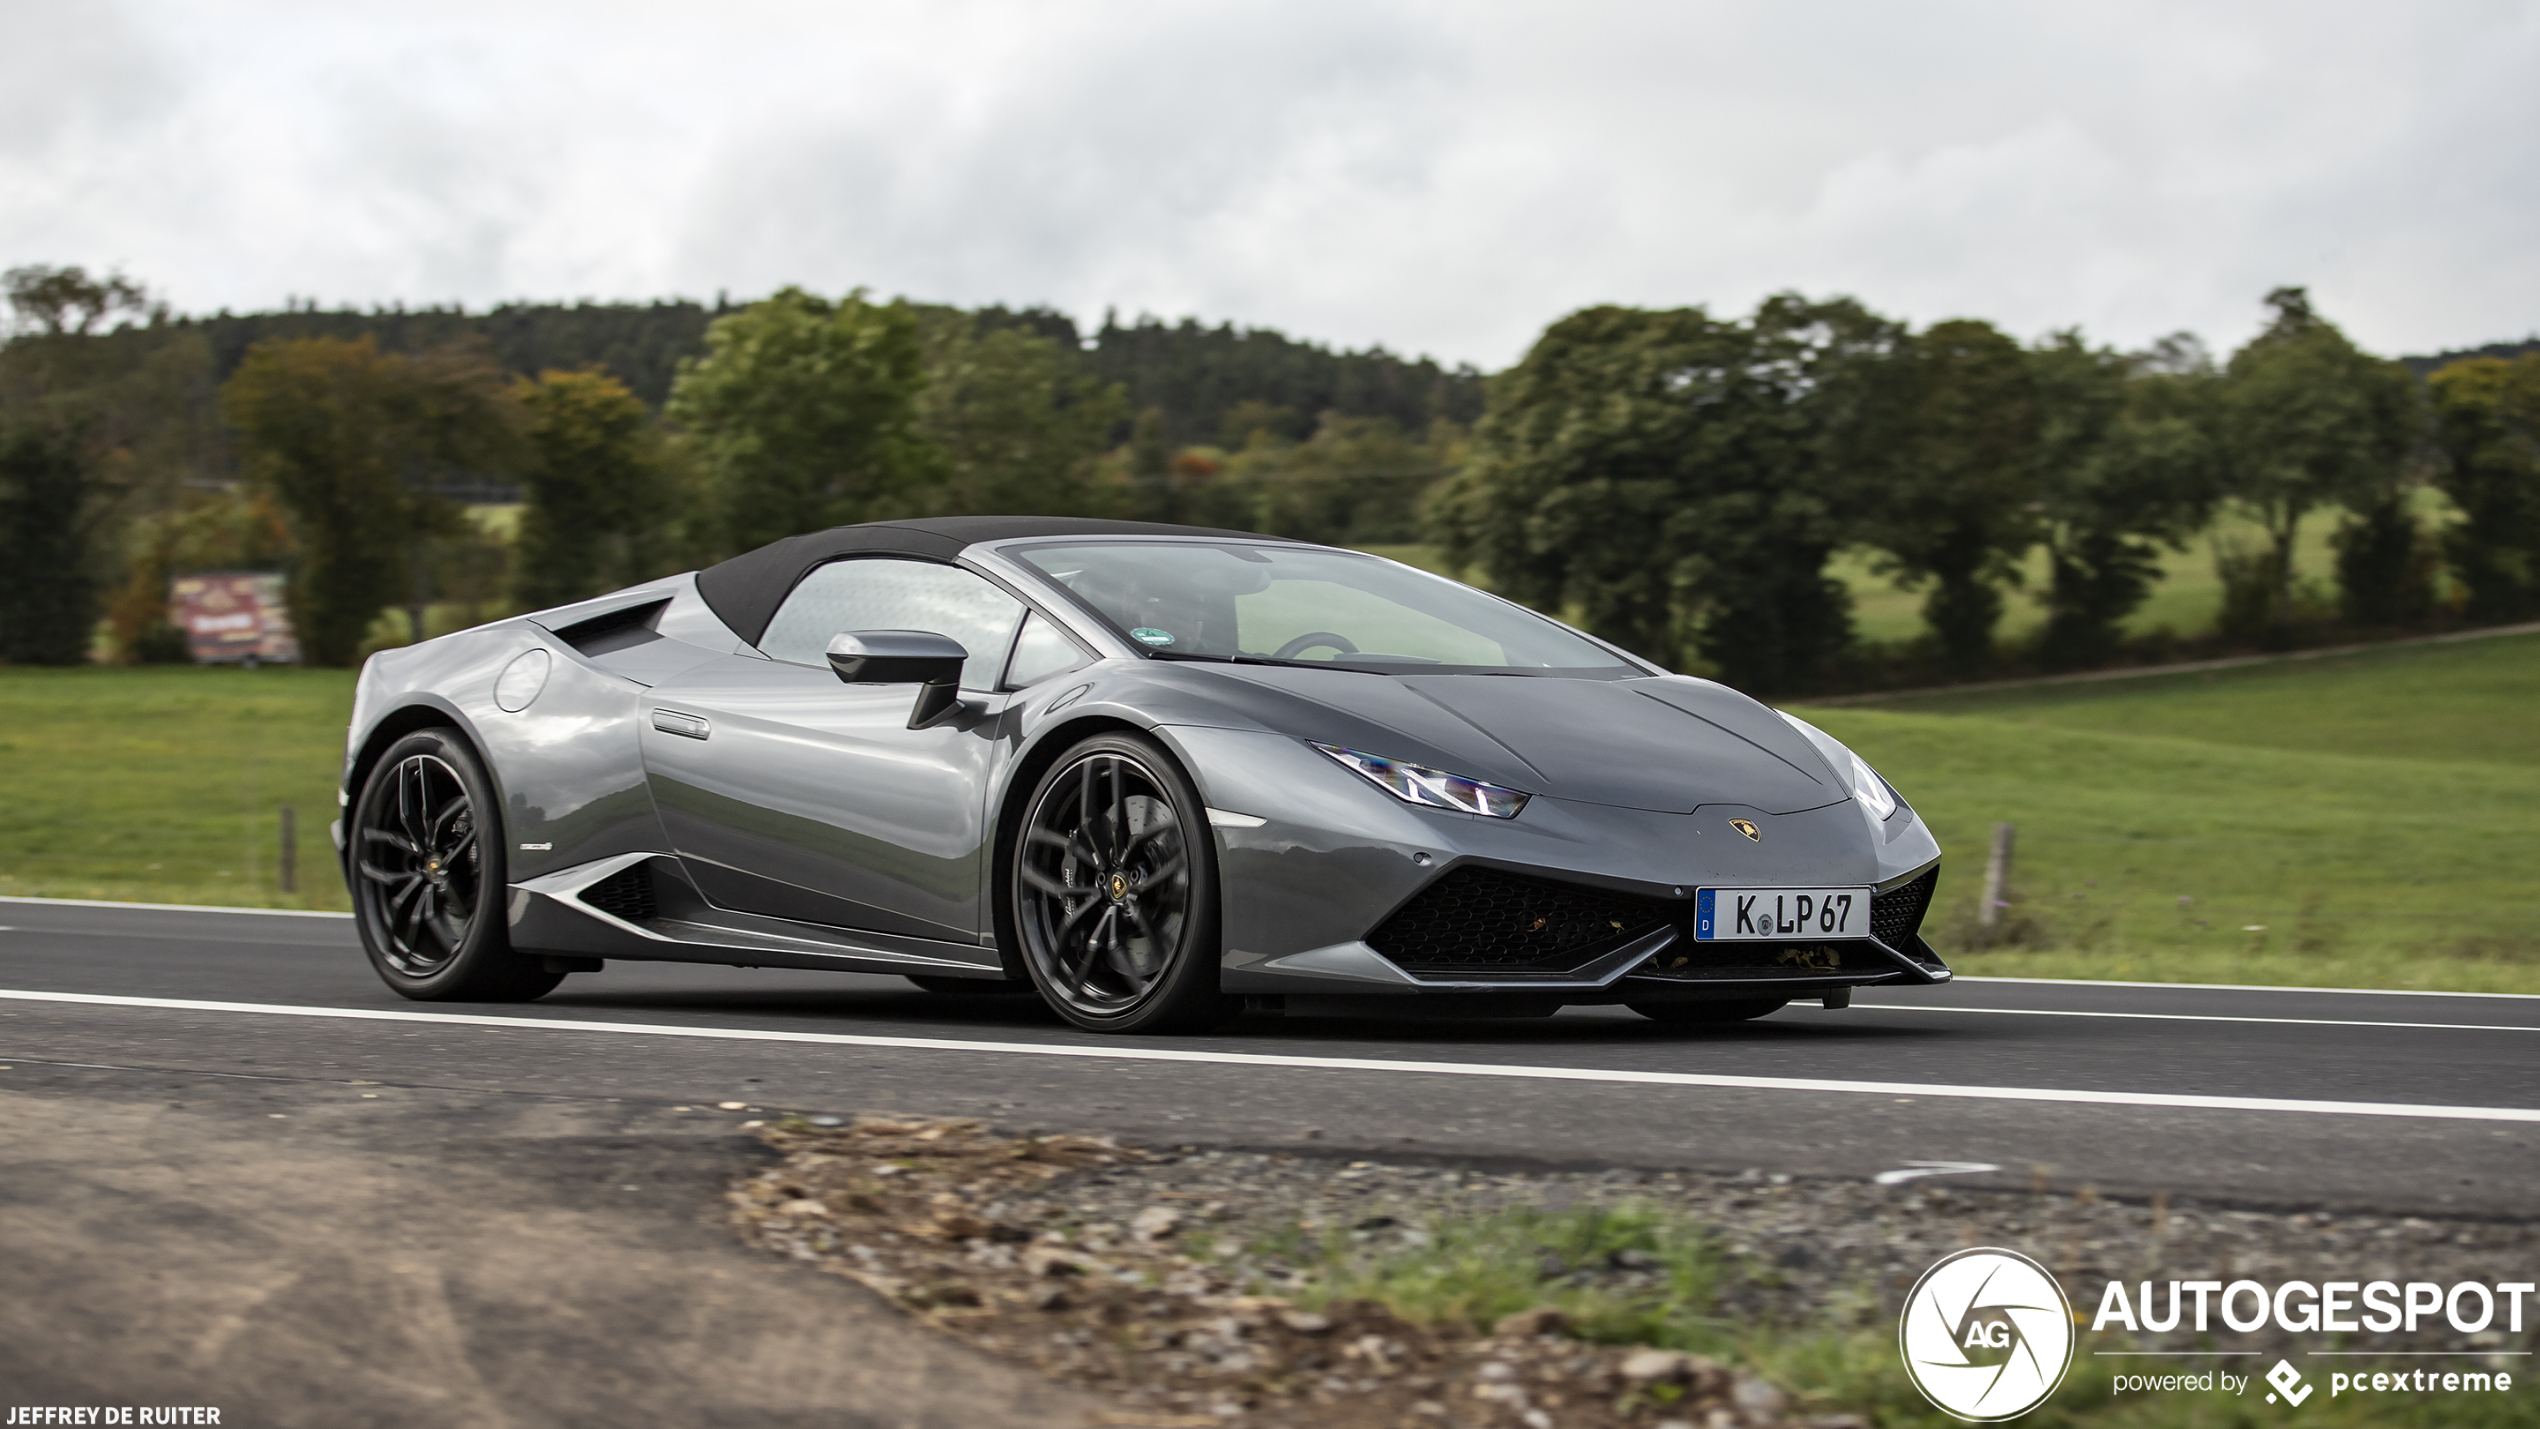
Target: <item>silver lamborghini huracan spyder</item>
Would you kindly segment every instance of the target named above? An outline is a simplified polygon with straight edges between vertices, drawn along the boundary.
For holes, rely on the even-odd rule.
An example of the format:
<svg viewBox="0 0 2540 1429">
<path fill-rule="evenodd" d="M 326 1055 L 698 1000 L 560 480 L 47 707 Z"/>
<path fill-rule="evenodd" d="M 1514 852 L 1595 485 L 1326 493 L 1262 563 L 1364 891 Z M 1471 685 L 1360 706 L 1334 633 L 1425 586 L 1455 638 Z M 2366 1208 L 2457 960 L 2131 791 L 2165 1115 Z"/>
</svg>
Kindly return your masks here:
<svg viewBox="0 0 2540 1429">
<path fill-rule="evenodd" d="M 1802 997 L 1841 1007 L 1857 985 L 1939 983 L 1952 975 L 1917 932 L 1937 881 L 1938 845 L 1911 807 L 1867 764 L 1825 733 L 1716 683 L 1672 674 L 1531 611 L 1450 580 L 1366 554 L 1228 531 L 1061 518 L 958 518 L 849 526 L 788 538 L 701 571 L 378 654 L 361 672 L 335 831 L 368 953 L 389 986 L 416 999 L 526 1000 L 614 957 L 897 974 L 933 991 L 1031 992 L 1083 1028 L 1143 1032 L 1208 1025 L 1251 1006 L 1526 1016 L 1577 1003 L 1618 1003 L 1663 1022 L 1751 1019 Z"/>
</svg>

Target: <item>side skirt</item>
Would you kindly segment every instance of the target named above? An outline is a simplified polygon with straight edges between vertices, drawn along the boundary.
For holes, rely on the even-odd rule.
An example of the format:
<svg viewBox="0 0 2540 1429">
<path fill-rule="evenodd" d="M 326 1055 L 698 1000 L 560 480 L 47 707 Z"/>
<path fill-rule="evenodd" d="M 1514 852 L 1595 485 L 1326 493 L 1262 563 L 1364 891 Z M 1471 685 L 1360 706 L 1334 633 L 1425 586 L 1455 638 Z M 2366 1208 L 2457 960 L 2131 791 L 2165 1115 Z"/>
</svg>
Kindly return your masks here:
<svg viewBox="0 0 2540 1429">
<path fill-rule="evenodd" d="M 994 947 L 913 938 L 785 920 L 715 907 L 698 891 L 675 855 L 633 853 L 597 860 L 511 885 L 508 911 L 513 947 L 534 954 L 876 973 L 1003 978 L 1003 970 Z"/>
</svg>

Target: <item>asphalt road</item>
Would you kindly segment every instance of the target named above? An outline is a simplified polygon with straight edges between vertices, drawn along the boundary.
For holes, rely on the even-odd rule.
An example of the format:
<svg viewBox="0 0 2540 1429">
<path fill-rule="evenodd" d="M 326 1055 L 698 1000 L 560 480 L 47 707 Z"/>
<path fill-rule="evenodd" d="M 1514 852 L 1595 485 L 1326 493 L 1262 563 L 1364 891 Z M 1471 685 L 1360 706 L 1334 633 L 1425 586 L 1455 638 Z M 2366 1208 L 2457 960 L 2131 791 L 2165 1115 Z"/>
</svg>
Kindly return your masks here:
<svg viewBox="0 0 2540 1429">
<path fill-rule="evenodd" d="M 409 1004 L 378 983 L 344 918 L 0 902 L 0 1094 L 196 1073 L 335 1099 L 354 1081 L 412 1093 L 665 1109 L 744 1102 L 735 1119 L 781 1109 L 979 1114 L 1005 1126 L 1108 1131 L 1159 1145 L 1284 1146 L 1318 1153 L 1872 1177 L 1937 1162 L 1993 1165 L 1962 1184 L 2075 1188 L 2247 1204 L 2520 1217 L 2532 1206 L 2540 1126 L 2540 998 L 1977 981 L 1869 994 L 1843 1012 L 1798 1006 L 1732 1029 L 1665 1029 L 1618 1008 L 1486 1023 L 1251 1016 L 1210 1037 L 1098 1038 L 1061 1026 L 1026 999 L 927 995 L 894 978 L 614 962 L 531 1005 Z"/>
</svg>

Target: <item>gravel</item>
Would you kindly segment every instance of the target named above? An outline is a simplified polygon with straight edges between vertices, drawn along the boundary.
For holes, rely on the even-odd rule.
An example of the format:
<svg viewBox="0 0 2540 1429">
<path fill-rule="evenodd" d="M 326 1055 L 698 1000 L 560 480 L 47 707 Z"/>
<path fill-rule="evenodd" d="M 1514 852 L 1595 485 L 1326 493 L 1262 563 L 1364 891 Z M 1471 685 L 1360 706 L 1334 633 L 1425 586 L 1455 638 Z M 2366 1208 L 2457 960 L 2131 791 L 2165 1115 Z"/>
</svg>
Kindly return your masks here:
<svg viewBox="0 0 2540 1429">
<path fill-rule="evenodd" d="M 847 1274 L 974 1346 L 1117 1397 L 1120 1425 L 1606 1426 L 1677 1429 L 1862 1422 L 1735 1367 L 1668 1349 L 1583 1344 L 1552 1308 L 1509 1317 L 1493 1328 L 1407 1322 L 1369 1301 L 1303 1306 L 1313 1267 L 1283 1259 L 1279 1248 L 1331 1236 L 1369 1250 L 1422 1243 L 1437 1218 L 1521 1207 L 1551 1209 L 1633 1202 L 1674 1207 L 1707 1226 L 1730 1258 L 1718 1312 L 1753 1325 L 1892 1328 L 1906 1290 L 1938 1258 L 1972 1244 L 2019 1249 L 2053 1270 L 2087 1322 L 2105 1280 L 2251 1280 L 2531 1280 L 2540 1268 L 2540 1226 L 2258 1211 L 2184 1203 L 2126 1203 L 2039 1184 L 2027 1192 L 1629 1169 L 1527 1172 L 1328 1158 L 1300 1152 L 1143 1149 L 1096 1137 L 998 1135 L 977 1122 L 870 1116 L 834 1128 L 792 1118 L 761 1132 L 786 1159 L 737 1183 L 730 1196 L 744 1234 L 766 1249 Z M 2458 1334 L 2437 1319 L 2404 1349 L 2526 1350 L 2531 1334 Z M 1592 1266 L 1545 1265 L 1545 1280 L 1629 1287 L 1648 1270 L 1627 1253 Z M 2323 1344 L 2270 1331 L 2221 1337 L 2229 1348 L 2275 1352 Z M 2185 1329 L 2137 1337 L 2134 1349 L 2216 1343 Z"/>
</svg>

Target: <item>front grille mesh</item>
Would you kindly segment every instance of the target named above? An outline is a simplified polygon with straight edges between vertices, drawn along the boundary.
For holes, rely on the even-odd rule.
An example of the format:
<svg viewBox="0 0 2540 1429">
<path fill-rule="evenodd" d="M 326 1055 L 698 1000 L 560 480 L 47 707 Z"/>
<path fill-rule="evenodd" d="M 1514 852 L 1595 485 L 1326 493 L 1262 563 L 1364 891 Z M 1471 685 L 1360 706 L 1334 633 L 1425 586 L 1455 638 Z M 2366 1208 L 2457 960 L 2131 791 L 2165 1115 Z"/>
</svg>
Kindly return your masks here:
<svg viewBox="0 0 2540 1429">
<path fill-rule="evenodd" d="M 649 870 L 643 863 L 639 863 L 581 890 L 578 896 L 585 903 L 623 921 L 636 922 L 655 917 L 658 910 Z"/>
<path fill-rule="evenodd" d="M 1565 972 L 1669 920 L 1665 913 L 1640 899 L 1468 866 L 1452 870 L 1413 898 L 1368 937 L 1370 946 L 1410 972 Z"/>
<path fill-rule="evenodd" d="M 1872 932 L 1879 941 L 1900 952 L 1910 952 L 1935 890 L 1938 870 L 1934 868 L 1908 884 L 1873 897 Z"/>
</svg>

